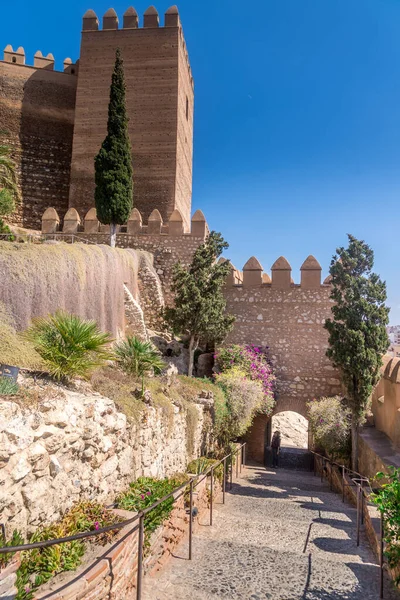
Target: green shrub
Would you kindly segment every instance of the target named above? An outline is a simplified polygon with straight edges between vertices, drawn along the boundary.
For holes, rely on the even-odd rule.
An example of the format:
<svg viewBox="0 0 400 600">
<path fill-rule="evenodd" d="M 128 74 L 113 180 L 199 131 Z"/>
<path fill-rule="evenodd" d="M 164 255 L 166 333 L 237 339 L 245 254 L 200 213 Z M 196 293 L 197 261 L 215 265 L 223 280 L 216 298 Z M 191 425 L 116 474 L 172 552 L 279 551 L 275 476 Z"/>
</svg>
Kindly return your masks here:
<svg viewBox="0 0 400 600">
<path fill-rule="evenodd" d="M 15 600 L 31 600 L 35 595 L 35 590 L 54 576 L 62 572 L 75 570 L 79 566 L 87 544 L 91 543 L 104 545 L 110 541 L 115 534 L 117 530 L 94 537 L 91 541 L 77 540 L 44 548 L 30 550 L 23 553 L 21 559 L 21 565 L 17 573 L 17 582 L 18 594 Z M 78 503 L 67 512 L 61 521 L 46 527 L 39 528 L 30 538 L 28 543 L 32 543 L 69 536 L 79 533 L 98 529 L 122 521 L 119 517 L 95 502 L 85 501 Z"/>
<path fill-rule="evenodd" d="M 237 367 L 233 367 L 227 371 L 216 375 L 216 382 L 224 392 L 226 397 L 226 415 L 220 425 L 222 436 L 230 441 L 245 434 L 245 433 L 251 425 L 254 417 L 262 405 L 264 400 L 264 394 L 262 384 L 258 381 L 249 379 L 244 371 Z"/>
<path fill-rule="evenodd" d="M 184 483 L 188 479 L 186 475 L 178 475 L 172 478 L 158 479 L 146 477 L 141 477 L 129 485 L 129 490 L 118 496 L 116 501 L 118 508 L 131 511 L 140 511 L 150 506 L 160 499 L 167 495 Z M 145 538 L 145 549 L 149 548 L 151 534 L 168 518 L 172 511 L 174 503 L 174 498 L 172 497 L 162 503 L 157 507 L 146 515 L 144 520 Z"/>
<path fill-rule="evenodd" d="M 14 529 L 12 536 L 7 542 L 1 534 L 0 537 L 0 548 L 10 547 L 15 546 L 22 545 L 24 544 L 24 540 L 20 532 Z M 11 552 L 6 554 L 0 554 L 0 569 L 5 568 L 11 561 L 15 553 Z"/>
<path fill-rule="evenodd" d="M 219 462 L 217 459 L 205 457 L 200 457 L 190 462 L 187 467 L 187 472 L 190 474 L 200 475 L 205 472 L 212 467 L 212 465 L 216 464 Z M 216 478 L 222 483 L 223 477 L 223 464 L 221 464 L 213 470 Z"/>
<path fill-rule="evenodd" d="M 96 367 L 101 365 L 112 356 L 107 348 L 111 341 L 109 334 L 101 332 L 94 320 L 84 320 L 77 316 L 60 311 L 53 315 L 43 318 L 35 319 L 31 327 L 26 331 L 25 336 L 33 345 L 35 350 L 43 359 L 47 368 L 52 376 L 59 380 L 66 380 L 78 376 L 85 376 Z"/>
<path fill-rule="evenodd" d="M 350 452 L 351 434 L 351 412 L 349 408 L 345 406 L 344 401 L 338 396 L 334 397 L 324 397 L 318 400 L 313 400 L 307 404 L 311 430 L 313 434 L 315 445 L 325 451 L 331 458 L 348 457 Z"/>
<path fill-rule="evenodd" d="M 376 505 L 384 517 L 384 540 L 386 544 L 386 549 L 385 553 L 388 560 L 389 567 L 393 569 L 399 568 L 400 562 L 400 468 L 388 466 L 389 473 L 378 472 L 375 478 L 378 482 L 386 479 L 387 483 L 382 483 L 381 488 L 375 493 L 370 496 L 371 501 Z M 400 574 L 395 579 L 396 585 L 400 585 Z"/>
<path fill-rule="evenodd" d="M 116 344 L 115 349 L 116 358 L 122 369 L 127 373 L 135 376 L 141 379 L 142 389 L 142 396 L 144 392 L 144 378 L 146 374 L 160 374 L 165 366 L 165 364 L 159 352 L 151 342 L 142 342 L 139 338 L 132 336 Z"/>
<path fill-rule="evenodd" d="M 8 377 L 0 377 L 0 395 L 11 396 L 11 395 L 15 395 L 19 392 L 19 387 L 17 383 L 12 379 Z"/>
</svg>

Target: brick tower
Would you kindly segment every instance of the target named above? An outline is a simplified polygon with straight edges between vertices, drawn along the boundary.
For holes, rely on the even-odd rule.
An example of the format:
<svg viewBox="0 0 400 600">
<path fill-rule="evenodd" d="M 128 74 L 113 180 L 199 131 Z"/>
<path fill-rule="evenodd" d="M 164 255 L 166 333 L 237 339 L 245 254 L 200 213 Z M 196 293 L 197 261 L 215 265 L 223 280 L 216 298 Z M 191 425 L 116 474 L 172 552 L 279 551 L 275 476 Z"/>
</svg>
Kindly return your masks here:
<svg viewBox="0 0 400 600">
<path fill-rule="evenodd" d="M 177 7 L 173 6 L 166 12 L 164 26 L 160 28 L 158 12 L 151 6 L 144 14 L 143 27 L 139 27 L 139 17 L 132 7 L 125 12 L 121 29 L 115 10 L 110 8 L 104 15 L 101 31 L 96 14 L 91 9 L 84 14 L 79 66 L 72 154 L 69 206 L 77 208 L 82 216 L 94 205 L 94 158 L 99 150 L 106 133 L 109 92 L 116 49 L 120 48 L 124 64 L 129 131 L 131 140 L 134 175 L 134 203 L 146 221 L 153 209 L 158 208 L 165 222 L 176 208 L 183 216 L 185 229 L 189 229 L 192 191 L 193 124 L 193 80 Z"/>
</svg>

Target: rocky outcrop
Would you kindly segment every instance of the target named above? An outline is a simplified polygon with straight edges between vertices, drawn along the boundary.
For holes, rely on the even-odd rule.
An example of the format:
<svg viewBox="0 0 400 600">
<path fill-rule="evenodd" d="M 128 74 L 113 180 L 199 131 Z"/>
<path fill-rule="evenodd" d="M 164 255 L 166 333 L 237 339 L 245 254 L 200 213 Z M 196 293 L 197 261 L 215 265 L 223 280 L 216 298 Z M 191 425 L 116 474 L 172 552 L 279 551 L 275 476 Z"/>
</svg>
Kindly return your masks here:
<svg viewBox="0 0 400 600">
<path fill-rule="evenodd" d="M 0 401 L 0 522 L 6 523 L 8 535 L 15 527 L 25 533 L 33 531 L 40 524 L 55 521 L 78 499 L 91 498 L 105 503 L 113 501 L 118 493 L 139 476 L 165 477 L 178 472 L 184 472 L 189 461 L 199 455 L 203 439 L 203 425 L 205 412 L 209 409 L 200 403 L 189 406 L 199 414 L 193 428 L 193 418 L 188 419 L 187 408 L 172 405 L 167 413 L 162 407 L 144 406 L 137 421 L 128 421 L 126 415 L 120 412 L 113 401 L 95 393 L 83 393 L 60 388 L 58 397 L 41 402 L 35 409 L 26 409 L 13 402 Z"/>
</svg>

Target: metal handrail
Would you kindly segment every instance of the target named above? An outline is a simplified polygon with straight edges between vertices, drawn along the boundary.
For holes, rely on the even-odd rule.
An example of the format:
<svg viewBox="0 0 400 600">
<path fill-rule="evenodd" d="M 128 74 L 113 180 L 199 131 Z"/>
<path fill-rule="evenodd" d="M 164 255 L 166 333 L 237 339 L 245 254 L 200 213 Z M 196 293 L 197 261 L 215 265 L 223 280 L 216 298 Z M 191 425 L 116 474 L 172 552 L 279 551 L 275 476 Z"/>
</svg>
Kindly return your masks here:
<svg viewBox="0 0 400 600">
<path fill-rule="evenodd" d="M 0 555 L 48 547 L 73 541 L 97 536 L 110 531 L 121 529 L 138 521 L 139 532 L 138 543 L 138 558 L 136 596 L 136 600 L 141 600 L 143 569 L 144 524 L 145 516 L 164 502 L 173 496 L 175 500 L 184 493 L 183 490 L 189 487 L 190 494 L 189 507 L 189 560 L 192 560 L 192 547 L 193 529 L 192 525 L 193 507 L 193 490 L 209 475 L 211 475 L 210 514 L 210 525 L 212 525 L 213 505 L 213 494 L 214 470 L 222 464 L 224 465 L 223 480 L 223 504 L 225 504 L 226 480 L 226 463 L 240 452 L 242 458 L 240 466 L 240 471 L 245 462 L 245 442 L 234 451 L 227 455 L 216 463 L 212 465 L 203 473 L 198 474 L 192 477 L 171 492 L 155 502 L 155 503 L 139 512 L 133 517 L 129 519 L 91 531 L 78 533 L 71 536 L 16 546 L 5 546 L 0 548 Z M 233 461 L 231 460 L 229 464 L 230 468 L 230 486 L 232 489 L 232 481 Z M 3 536 L 5 540 L 4 528 L 2 524 Z M 236 469 L 238 474 L 238 460 Z"/>
<path fill-rule="evenodd" d="M 366 494 L 363 483 L 366 481 L 372 493 L 372 488 L 370 479 L 342 464 L 337 463 L 329 458 L 311 450 L 311 454 L 322 459 L 323 461 L 331 464 L 330 485 L 332 491 L 332 481 L 333 465 L 342 470 L 342 501 L 345 502 L 345 487 L 351 487 L 351 484 L 345 484 L 345 473 L 352 474 L 349 479 L 357 486 L 356 499 L 357 506 L 356 529 L 356 543 L 358 548 L 360 544 L 360 532 L 361 526 L 364 522 L 364 505 Z M 380 600 L 384 599 L 384 534 L 385 520 L 383 512 L 380 511 L 380 536 L 379 567 L 380 577 L 379 582 L 380 596 Z M 321 482 L 323 478 L 323 468 L 321 468 Z M 314 476 L 316 473 L 314 459 Z"/>
</svg>

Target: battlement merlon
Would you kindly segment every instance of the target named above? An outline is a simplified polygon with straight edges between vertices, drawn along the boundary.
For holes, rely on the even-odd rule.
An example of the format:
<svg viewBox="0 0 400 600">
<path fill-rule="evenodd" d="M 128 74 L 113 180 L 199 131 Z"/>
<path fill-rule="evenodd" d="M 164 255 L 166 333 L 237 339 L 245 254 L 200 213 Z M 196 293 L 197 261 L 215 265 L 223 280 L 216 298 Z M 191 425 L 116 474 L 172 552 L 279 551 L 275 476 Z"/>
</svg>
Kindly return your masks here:
<svg viewBox="0 0 400 600">
<path fill-rule="evenodd" d="M 49 53 L 45 57 L 39 49 L 36 53 L 35 52 L 33 65 L 27 65 L 25 52 L 23 47 L 19 47 L 15 52 L 11 45 L 7 45 L 4 50 L 4 55 L 3 62 L 10 63 L 15 65 L 24 66 L 31 68 L 49 70 L 53 71 L 54 69 L 55 60 L 53 54 Z M 63 72 L 67 74 L 76 75 L 77 73 L 78 63 L 74 64 L 70 58 L 66 58 L 64 61 L 64 67 Z"/>
<path fill-rule="evenodd" d="M 132 6 L 127 9 L 123 15 L 122 28 L 119 27 L 120 23 L 118 16 L 114 8 L 109 8 L 103 16 L 102 21 L 102 29 L 100 29 L 100 21 L 93 9 L 87 10 L 83 17 L 82 34 L 88 33 L 99 32 L 105 33 L 118 30 L 122 31 L 131 30 L 133 34 L 137 30 L 170 28 L 174 27 L 179 29 L 180 35 L 180 39 L 185 57 L 192 87 L 194 86 L 189 57 L 184 37 L 178 9 L 176 5 L 173 5 L 164 13 L 164 26 L 160 26 L 160 20 L 158 11 L 154 6 L 150 6 L 144 13 L 143 18 L 143 24 L 140 28 L 139 16 L 136 10 Z"/>
<path fill-rule="evenodd" d="M 190 231 L 185 230 L 184 220 L 179 210 L 175 208 L 167 223 L 164 223 L 160 212 L 155 208 L 149 216 L 147 225 L 143 225 L 142 217 L 138 209 L 134 208 L 123 230 L 118 225 L 118 233 L 130 235 L 149 235 L 178 237 L 185 236 L 191 236 L 204 239 L 208 236 L 209 230 L 207 222 L 201 210 L 195 212 L 191 220 Z M 75 208 L 69 208 L 62 221 L 54 207 L 49 207 L 42 215 L 42 234 L 55 234 L 59 232 L 64 234 L 103 234 L 109 232 L 109 226 L 100 224 L 97 218 L 96 210 L 93 206 L 86 214 L 83 221 Z M 60 230 L 62 225 L 62 232 Z"/>
<path fill-rule="evenodd" d="M 271 273 L 272 277 L 265 273 L 262 266 L 256 257 L 251 257 L 244 266 L 242 271 L 237 270 L 234 265 L 231 265 L 231 270 L 226 281 L 226 287 L 240 286 L 244 288 L 267 287 L 278 290 L 288 290 L 294 287 L 300 287 L 305 290 L 319 289 L 322 285 L 324 287 L 331 284 L 331 278 L 327 277 L 321 284 L 321 275 L 322 269 L 318 261 L 311 254 L 304 262 L 300 268 L 301 276 L 301 284 L 295 284 L 291 276 L 292 268 L 286 258 L 282 256 L 275 261 L 271 268 Z"/>
</svg>

